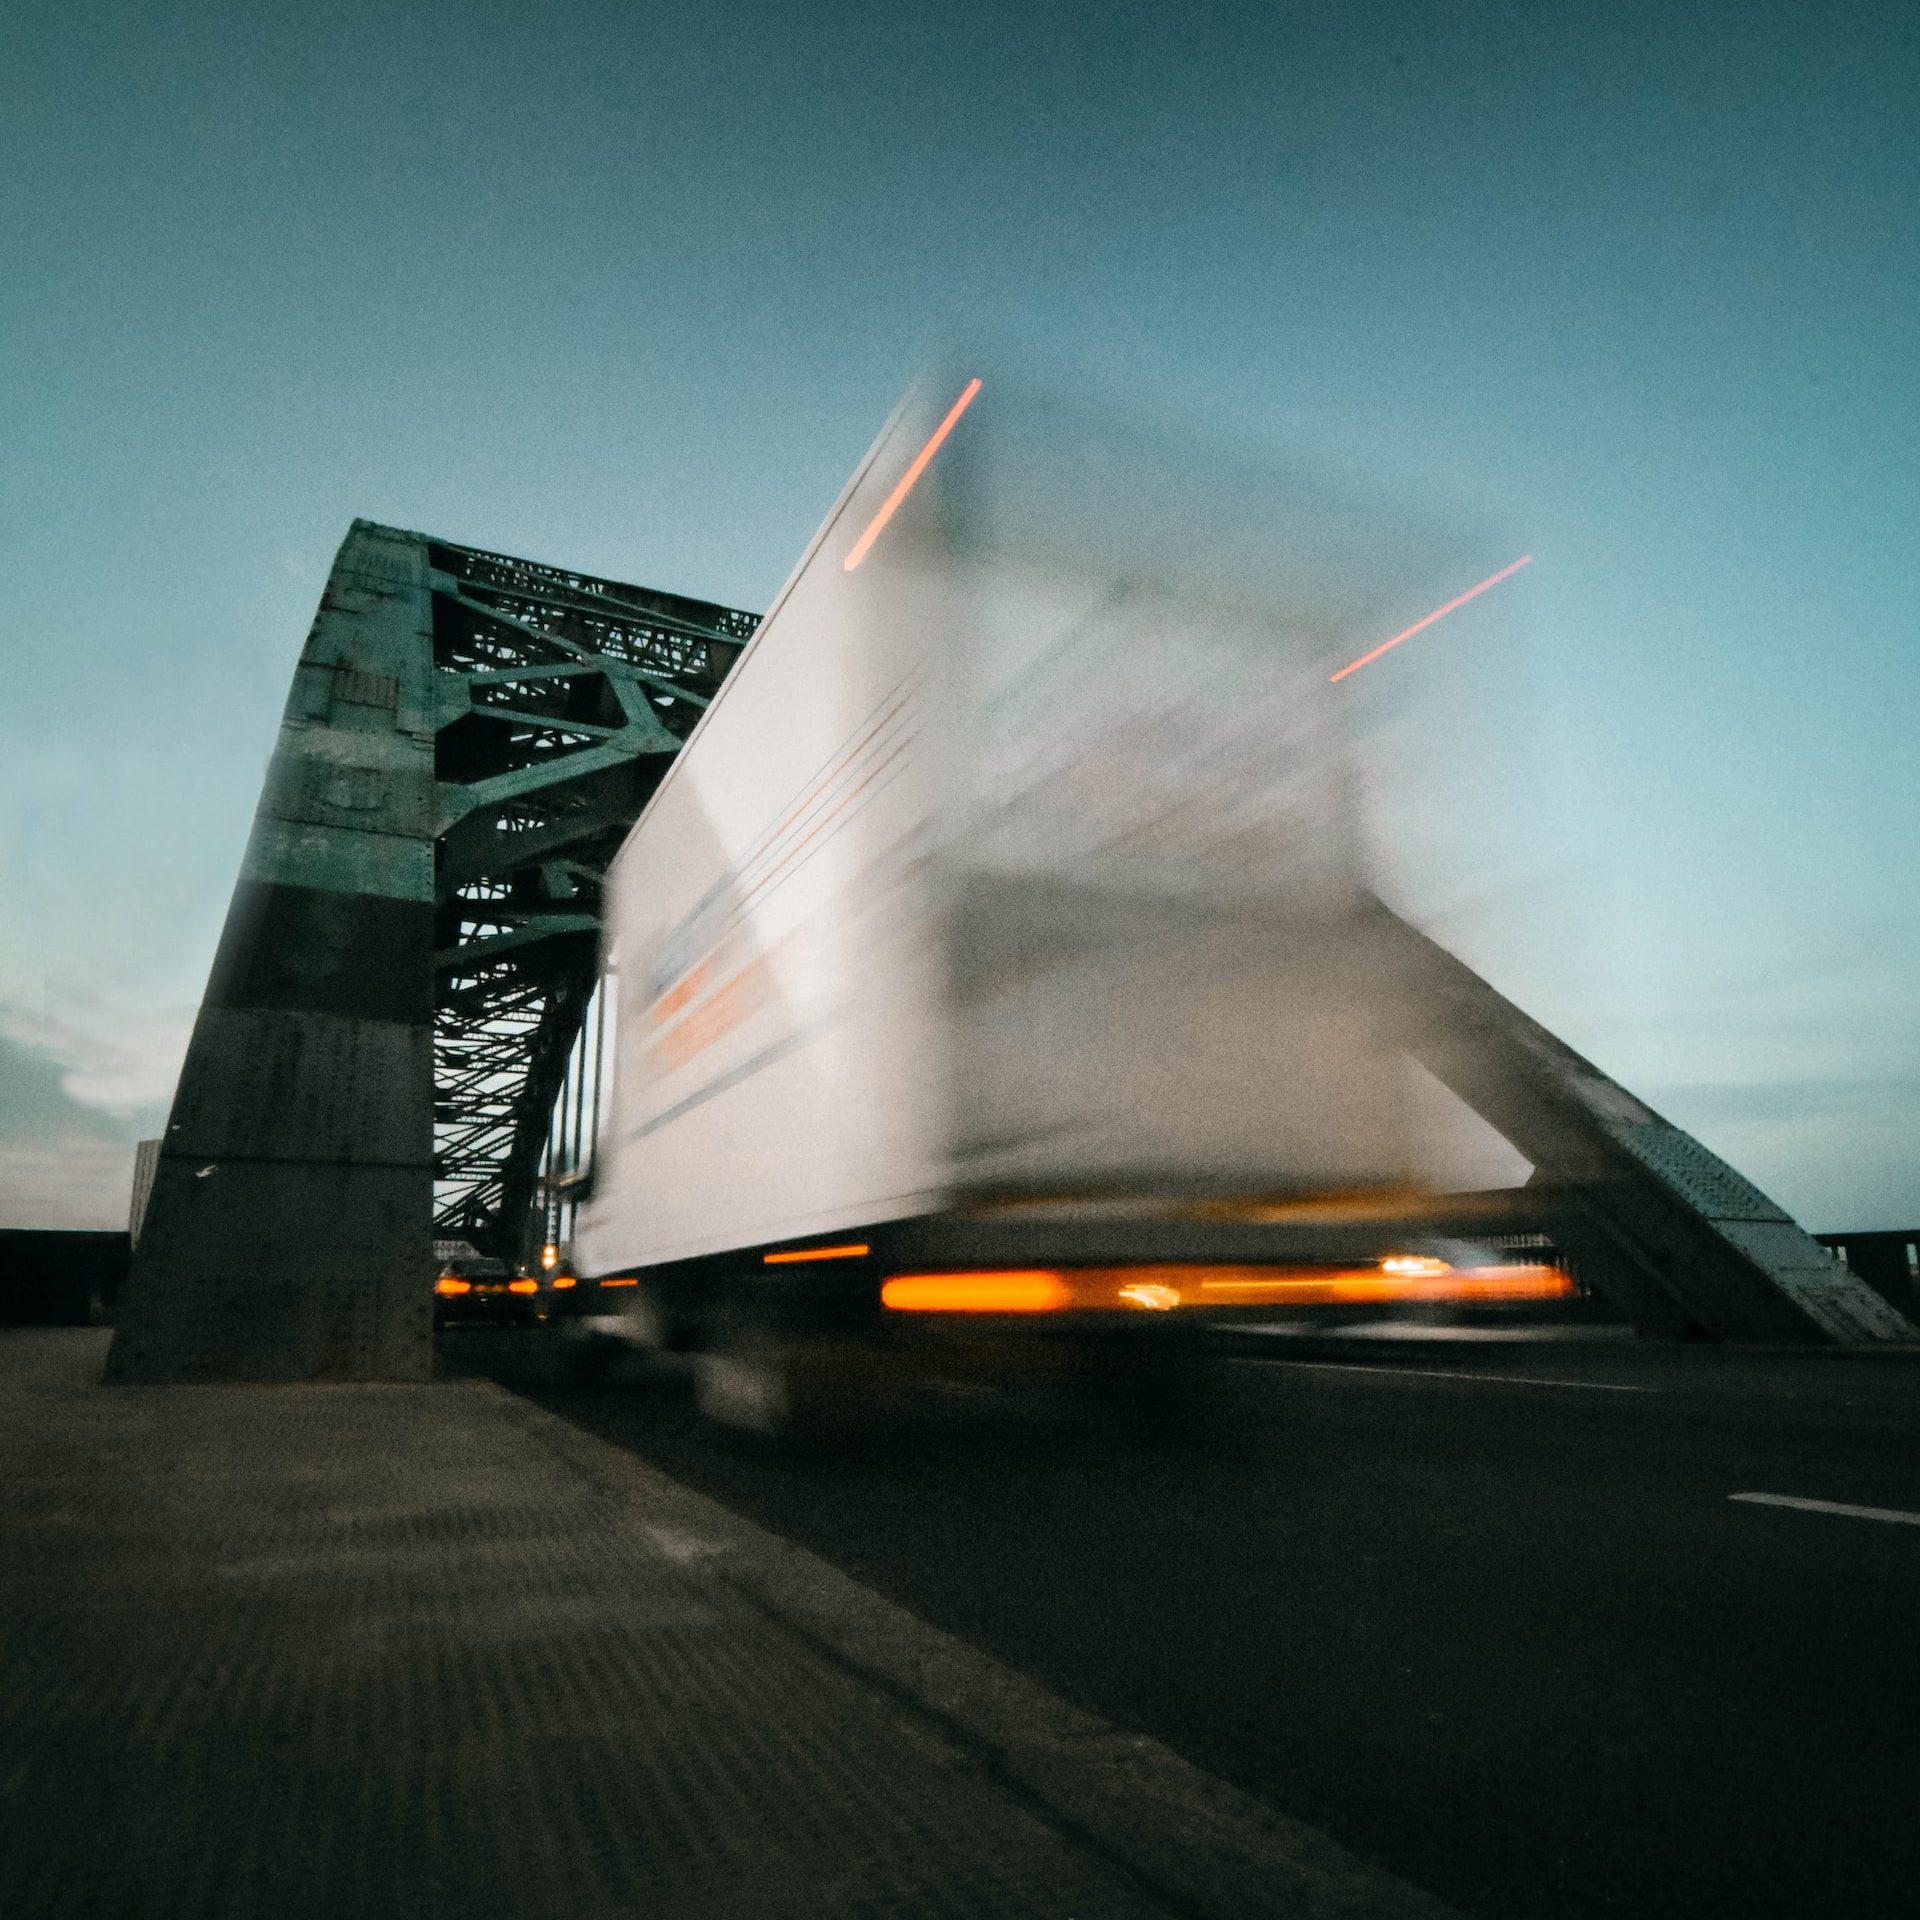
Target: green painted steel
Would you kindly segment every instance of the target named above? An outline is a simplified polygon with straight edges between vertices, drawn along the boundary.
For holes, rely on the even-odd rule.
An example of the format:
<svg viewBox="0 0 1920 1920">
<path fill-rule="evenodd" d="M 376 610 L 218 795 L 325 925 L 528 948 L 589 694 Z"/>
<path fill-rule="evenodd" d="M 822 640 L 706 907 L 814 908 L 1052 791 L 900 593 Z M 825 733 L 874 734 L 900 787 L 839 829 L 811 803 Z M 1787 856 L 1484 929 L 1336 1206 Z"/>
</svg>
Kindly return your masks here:
<svg viewBox="0 0 1920 1920">
<path fill-rule="evenodd" d="M 534 1219 L 554 1111 L 596 979 L 601 880 L 607 863 L 759 622 L 751 613 L 429 540 L 436 671 L 435 1235 L 515 1260 L 544 1235 L 545 1209 Z"/>
<path fill-rule="evenodd" d="M 1526 1197 L 1589 1282 L 1614 1299 L 1639 1332 L 1653 1337 L 1848 1344 L 1912 1340 L 1914 1324 L 1741 1174 L 1521 1011 L 1463 963 L 1384 908 L 1377 917 L 1380 959 L 1376 990 L 1406 1010 L 1403 1038 L 1409 1052 L 1534 1164 Z"/>
<path fill-rule="evenodd" d="M 596 978 L 600 885 L 606 864 L 757 624 L 755 615 L 356 521 L 340 550 L 298 664 L 215 965 L 173 1103 L 109 1365 L 110 1379 L 422 1379 L 430 1370 L 431 1241 L 456 1238 L 512 1259 L 524 1245 L 557 1094 Z"/>
<path fill-rule="evenodd" d="M 157 1158 L 145 1220 L 121 1303 L 107 1376 L 117 1380 L 424 1378 L 430 1364 L 428 1212 L 432 1185 L 432 960 L 435 920 L 432 826 L 436 800 L 432 599 L 420 541 L 357 522 L 342 547 L 298 665 L 235 892 Z"/>
</svg>

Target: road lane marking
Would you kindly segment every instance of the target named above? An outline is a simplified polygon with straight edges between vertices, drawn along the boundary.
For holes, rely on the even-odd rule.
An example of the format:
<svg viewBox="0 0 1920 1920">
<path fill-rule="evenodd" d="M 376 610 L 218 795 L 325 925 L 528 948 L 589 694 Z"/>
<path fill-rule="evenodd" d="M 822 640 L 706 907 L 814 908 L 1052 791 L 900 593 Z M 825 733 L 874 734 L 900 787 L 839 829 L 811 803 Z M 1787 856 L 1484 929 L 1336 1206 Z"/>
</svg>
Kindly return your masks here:
<svg viewBox="0 0 1920 1920">
<path fill-rule="evenodd" d="M 1920 1526 L 1920 1512 L 1827 1501 L 1760 1492 L 1743 1492 L 1729 1495 L 1729 1499 L 1734 1502 L 1780 1507 L 1888 1523 Z"/>
<path fill-rule="evenodd" d="M 1343 1371 L 1394 1377 L 1413 1376 L 1455 1379 L 1495 1384 L 1529 1384 L 1585 1390 L 1648 1393 L 1659 1393 L 1665 1390 L 1650 1386 L 1613 1383 L 1571 1381 L 1532 1376 L 1496 1375 L 1471 1372 L 1350 1363 L 1324 1362 L 1300 1359 L 1272 1359 L 1256 1356 L 1232 1356 L 1243 1364 L 1295 1366 L 1320 1371 Z"/>
</svg>

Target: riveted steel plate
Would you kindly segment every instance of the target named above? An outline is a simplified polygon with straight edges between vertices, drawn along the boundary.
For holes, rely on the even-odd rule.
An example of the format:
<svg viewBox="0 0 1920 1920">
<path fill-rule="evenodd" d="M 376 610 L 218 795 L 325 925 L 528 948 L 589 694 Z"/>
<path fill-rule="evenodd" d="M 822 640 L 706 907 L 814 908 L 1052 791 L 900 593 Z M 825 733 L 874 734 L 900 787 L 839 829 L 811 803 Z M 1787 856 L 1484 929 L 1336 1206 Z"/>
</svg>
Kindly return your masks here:
<svg viewBox="0 0 1920 1920">
<path fill-rule="evenodd" d="M 257 819 L 244 856 L 241 879 L 293 886 L 324 885 L 340 892 L 428 902 L 433 896 L 433 847 L 426 839 L 264 817 Z"/>
<path fill-rule="evenodd" d="M 1720 1223 L 1720 1232 L 1837 1339 L 1879 1339 L 1909 1337 L 1915 1331 L 1902 1314 L 1818 1242 L 1790 1222 L 1728 1221 Z"/>
<path fill-rule="evenodd" d="M 424 1379 L 429 1374 L 432 1264 L 428 1218 L 430 1168 L 216 1159 L 162 1152 L 135 1265 L 121 1300 L 110 1377 L 127 1381 L 175 1379 Z"/>
<path fill-rule="evenodd" d="M 431 834 L 435 791 L 431 766 L 413 741 L 388 731 L 357 731 L 313 727 L 298 735 L 301 751 L 277 753 L 268 772 L 261 803 L 262 815 L 285 820 L 356 829 L 364 832 L 427 837 Z"/>
<path fill-rule="evenodd" d="M 431 1040 L 426 1026 L 282 1009 L 233 1008 L 208 1005 L 197 1022 L 191 1070 L 183 1074 L 164 1138 L 169 1150 L 198 1156 L 424 1165 L 430 1156 Z"/>
<path fill-rule="evenodd" d="M 336 703 L 363 705 L 390 714 L 397 708 L 400 688 L 398 676 L 369 669 L 342 668 L 336 691 Z"/>
<path fill-rule="evenodd" d="M 1613 1133 L 1641 1165 L 1651 1171 L 1708 1219 L 1715 1221 L 1740 1220 L 1790 1222 L 1788 1215 L 1749 1181 L 1696 1140 L 1663 1121 L 1616 1128 Z"/>
</svg>

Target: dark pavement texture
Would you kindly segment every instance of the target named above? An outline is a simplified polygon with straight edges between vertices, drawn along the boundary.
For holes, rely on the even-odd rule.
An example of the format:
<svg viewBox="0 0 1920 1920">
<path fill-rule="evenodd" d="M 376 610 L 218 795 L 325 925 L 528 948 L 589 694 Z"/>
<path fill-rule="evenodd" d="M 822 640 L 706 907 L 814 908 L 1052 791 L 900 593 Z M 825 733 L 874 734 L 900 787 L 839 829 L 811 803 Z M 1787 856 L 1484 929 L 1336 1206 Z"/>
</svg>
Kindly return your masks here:
<svg viewBox="0 0 1920 1920">
<path fill-rule="evenodd" d="M 560 1390 L 543 1337 L 462 1335 L 448 1357 L 494 1376 L 776 1531 L 1091 1710 L 1163 1739 L 1178 1752 L 1462 1907 L 1487 1916 L 1911 1915 L 1920 1899 L 1920 1528 L 1730 1502 L 1742 1490 L 1920 1511 L 1920 1371 L 1911 1355 L 1868 1360 L 1620 1346 L 1247 1342 L 1220 1366 L 1223 1433 L 1208 1445 L 1160 1450 L 1032 1417 L 969 1418 L 836 1461 L 783 1460 L 730 1442 L 698 1424 L 683 1392 L 627 1381 L 590 1395 Z"/>
<path fill-rule="evenodd" d="M 104 1332 L 16 1329 L 0 1350 L 0 1910 L 11 1920 L 190 1915 L 331 1916 L 773 1916 L 969 1920 L 983 1914 L 1145 1920 L 1177 1912 L 1101 1848 L 1063 1831 L 938 1723 L 821 1648 L 730 1582 L 682 1517 L 665 1534 L 654 1522 L 678 1494 L 656 1476 L 625 1488 L 582 1465 L 580 1435 L 550 1445 L 534 1411 L 482 1381 L 411 1387 L 99 1387 Z M 1317 1915 L 1429 1911 L 1388 1891 L 1382 1905 L 1314 1905 Z M 1361 1884 L 1336 1861 L 1320 1888 Z"/>
</svg>

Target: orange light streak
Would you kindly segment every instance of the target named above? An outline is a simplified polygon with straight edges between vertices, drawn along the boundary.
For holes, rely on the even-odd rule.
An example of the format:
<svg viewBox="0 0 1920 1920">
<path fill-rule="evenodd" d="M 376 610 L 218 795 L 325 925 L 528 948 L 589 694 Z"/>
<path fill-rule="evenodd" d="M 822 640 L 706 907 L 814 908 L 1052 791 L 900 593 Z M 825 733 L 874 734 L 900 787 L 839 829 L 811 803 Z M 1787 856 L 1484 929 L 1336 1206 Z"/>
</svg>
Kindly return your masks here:
<svg viewBox="0 0 1920 1920">
<path fill-rule="evenodd" d="M 850 1243 L 824 1247 L 781 1251 L 763 1255 L 763 1263 L 770 1265 L 856 1258 L 864 1257 L 871 1251 L 867 1243 Z"/>
<path fill-rule="evenodd" d="M 637 1278 L 627 1277 L 625 1278 L 609 1278 L 601 1280 L 597 1284 L 602 1290 L 637 1287 Z"/>
<path fill-rule="evenodd" d="M 1404 630 L 1330 675 L 1329 683 L 1338 682 L 1498 584 L 1532 562 L 1533 555 L 1526 554 L 1427 615 Z"/>
<path fill-rule="evenodd" d="M 1199 1292 L 1215 1297 L 1215 1304 L 1253 1305 L 1263 1302 L 1301 1305 L 1415 1302 L 1433 1304 L 1547 1300 L 1571 1297 L 1576 1289 L 1568 1275 L 1545 1266 L 1520 1266 L 1410 1277 L 1365 1270 L 1336 1270 L 1287 1276 L 1248 1274 L 1244 1277 L 1201 1280 Z"/>
<path fill-rule="evenodd" d="M 1072 1304 L 1072 1294 L 1061 1273 L 1046 1270 L 961 1272 L 898 1275 L 884 1282 L 881 1293 L 882 1306 L 897 1311 L 960 1313 L 1036 1313 L 1060 1310 Z"/>
<path fill-rule="evenodd" d="M 1048 1270 L 992 1270 L 903 1274 L 888 1279 L 880 1290 L 883 1307 L 902 1312 L 1011 1314 L 1079 1310 L 1218 1308 L 1414 1303 L 1449 1304 L 1543 1301 L 1570 1297 L 1576 1290 L 1570 1277 L 1549 1266 L 1528 1264 L 1411 1275 L 1383 1273 L 1378 1267 L 1245 1267 L 1166 1265 Z"/>
<path fill-rule="evenodd" d="M 844 569 L 850 573 L 861 564 L 874 542 L 923 473 L 964 412 L 981 389 L 982 381 L 976 377 L 971 379 L 938 427 L 922 448 L 847 555 L 843 563 Z"/>
</svg>

